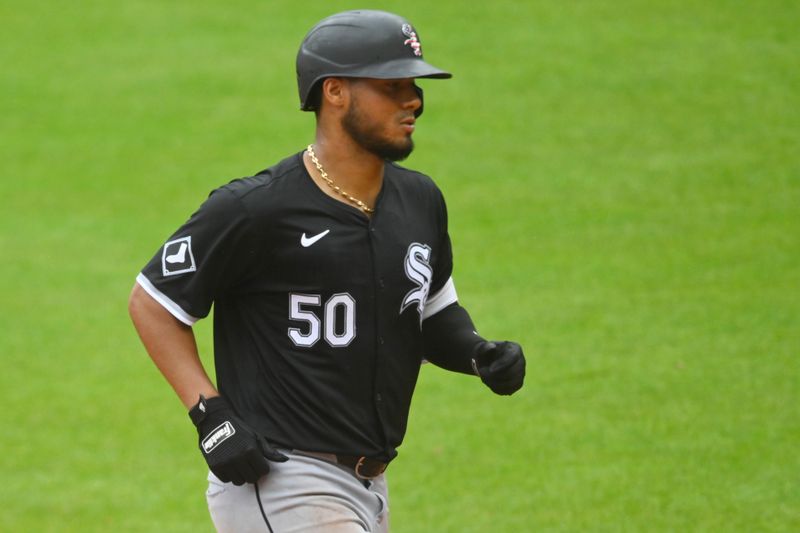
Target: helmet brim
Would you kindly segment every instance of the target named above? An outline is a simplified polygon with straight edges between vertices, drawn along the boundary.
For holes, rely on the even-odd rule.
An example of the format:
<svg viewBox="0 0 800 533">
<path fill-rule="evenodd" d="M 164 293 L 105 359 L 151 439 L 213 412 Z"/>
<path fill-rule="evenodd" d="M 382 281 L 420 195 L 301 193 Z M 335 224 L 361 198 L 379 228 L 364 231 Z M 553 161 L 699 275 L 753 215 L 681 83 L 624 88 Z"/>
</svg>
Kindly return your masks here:
<svg viewBox="0 0 800 533">
<path fill-rule="evenodd" d="M 382 79 L 424 78 L 443 79 L 452 78 L 452 74 L 436 67 L 418 58 L 400 58 L 373 65 L 365 66 L 359 69 L 355 69 L 345 76 L 337 75 L 343 77 L 358 77 Z M 333 77 L 338 77 L 334 73 Z"/>
<path fill-rule="evenodd" d="M 306 111 L 314 111 L 314 107 L 308 103 L 308 96 L 321 81 L 328 77 L 351 78 L 396 79 L 416 78 L 439 79 L 447 79 L 452 78 L 452 74 L 436 67 L 419 58 L 400 58 L 380 63 L 356 68 L 346 69 L 346 72 L 328 72 L 317 75 L 309 86 L 307 93 L 302 95 L 301 110 Z"/>
</svg>

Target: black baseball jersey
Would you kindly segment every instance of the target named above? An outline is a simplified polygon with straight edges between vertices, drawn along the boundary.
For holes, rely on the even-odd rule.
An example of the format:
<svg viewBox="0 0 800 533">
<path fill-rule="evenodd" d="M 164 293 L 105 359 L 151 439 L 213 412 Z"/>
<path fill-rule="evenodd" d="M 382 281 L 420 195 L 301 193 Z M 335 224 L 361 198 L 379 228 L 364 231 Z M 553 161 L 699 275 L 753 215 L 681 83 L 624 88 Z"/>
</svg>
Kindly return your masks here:
<svg viewBox="0 0 800 533">
<path fill-rule="evenodd" d="M 214 304 L 214 355 L 218 388 L 244 420 L 276 444 L 295 449 L 365 456 L 387 461 L 393 458 L 406 430 L 410 402 L 424 354 L 421 331 L 422 321 L 458 300 L 452 280 L 452 258 L 444 197 L 429 177 L 388 162 L 372 219 L 353 207 L 329 197 L 313 182 L 299 153 L 252 177 L 236 180 L 212 192 L 208 199 L 153 257 L 137 278 L 139 284 L 178 319 L 189 325 L 207 315 Z"/>
</svg>

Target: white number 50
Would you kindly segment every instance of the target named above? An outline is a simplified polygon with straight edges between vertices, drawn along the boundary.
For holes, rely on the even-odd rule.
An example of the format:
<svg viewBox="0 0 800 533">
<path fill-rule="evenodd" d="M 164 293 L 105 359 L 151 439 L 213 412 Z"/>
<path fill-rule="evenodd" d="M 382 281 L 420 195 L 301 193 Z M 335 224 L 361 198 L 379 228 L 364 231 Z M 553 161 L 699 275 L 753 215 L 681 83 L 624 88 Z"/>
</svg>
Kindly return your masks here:
<svg viewBox="0 0 800 533">
<path fill-rule="evenodd" d="M 303 322 L 307 324 L 305 334 L 301 328 L 288 327 L 288 336 L 296 346 L 311 347 L 323 336 L 326 342 L 332 347 L 346 347 L 354 340 L 356 334 L 355 311 L 355 301 L 352 296 L 347 293 L 341 293 L 335 294 L 325 303 L 322 321 L 313 311 L 302 308 L 312 306 L 318 308 L 321 304 L 321 295 L 315 295 L 290 293 L 289 312 L 290 320 Z M 337 324 L 338 307 L 342 307 L 343 324 Z"/>
</svg>

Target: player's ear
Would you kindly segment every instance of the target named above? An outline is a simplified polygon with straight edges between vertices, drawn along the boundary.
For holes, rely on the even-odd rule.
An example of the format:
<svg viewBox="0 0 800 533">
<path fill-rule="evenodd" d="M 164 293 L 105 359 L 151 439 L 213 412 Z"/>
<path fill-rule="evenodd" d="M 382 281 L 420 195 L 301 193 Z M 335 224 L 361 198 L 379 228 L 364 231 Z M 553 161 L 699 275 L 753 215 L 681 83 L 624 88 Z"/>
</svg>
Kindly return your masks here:
<svg viewBox="0 0 800 533">
<path fill-rule="evenodd" d="M 321 91 L 321 100 L 332 108 L 341 109 L 345 109 L 349 101 L 350 93 L 350 87 L 348 82 L 345 78 L 330 77 L 323 80 Z"/>
</svg>

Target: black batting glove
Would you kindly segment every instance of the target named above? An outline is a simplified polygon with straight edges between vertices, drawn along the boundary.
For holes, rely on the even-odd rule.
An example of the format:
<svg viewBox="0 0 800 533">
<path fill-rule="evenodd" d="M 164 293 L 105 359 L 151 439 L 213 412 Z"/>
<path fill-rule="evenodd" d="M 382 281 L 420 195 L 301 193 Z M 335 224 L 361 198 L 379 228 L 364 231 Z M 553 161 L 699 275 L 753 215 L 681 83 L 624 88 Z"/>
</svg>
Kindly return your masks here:
<svg viewBox="0 0 800 533">
<path fill-rule="evenodd" d="M 236 485 L 255 482 L 270 471 L 269 461 L 281 462 L 288 461 L 287 457 L 271 447 L 265 438 L 257 434 L 244 423 L 222 397 L 205 398 L 201 395 L 200 400 L 189 412 L 189 416 L 197 428 L 199 436 L 199 447 L 211 471 L 223 482 L 232 482 Z"/>
<path fill-rule="evenodd" d="M 521 346 L 513 342 L 498 342 L 484 341 L 477 345 L 472 360 L 473 370 L 492 391 L 500 395 L 511 395 L 522 387 L 525 375 L 525 369 L 526 363 Z"/>
</svg>

